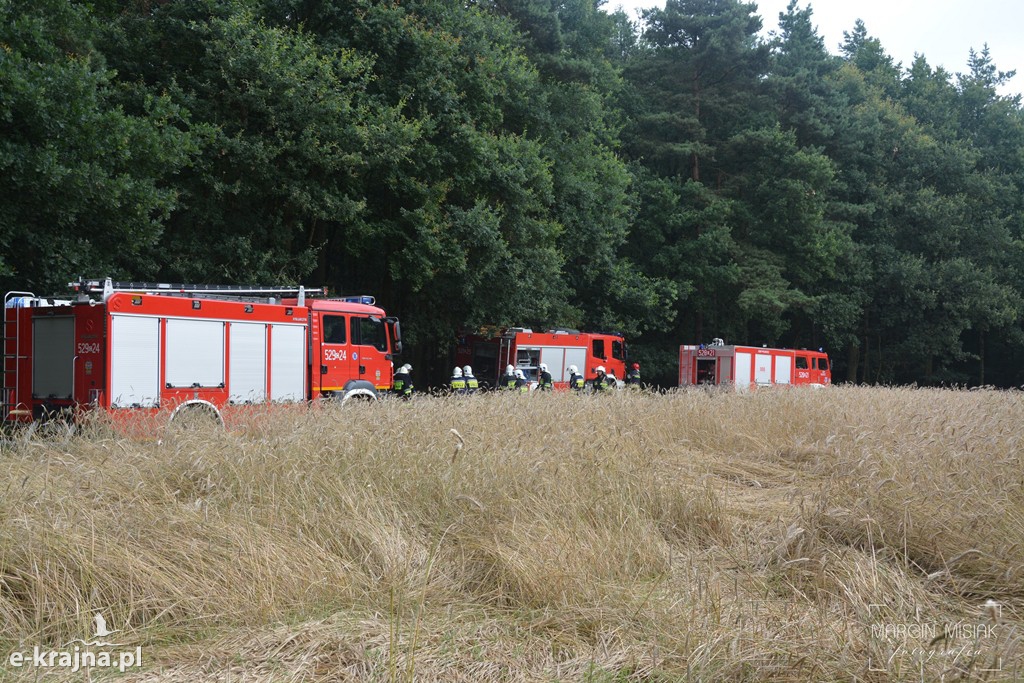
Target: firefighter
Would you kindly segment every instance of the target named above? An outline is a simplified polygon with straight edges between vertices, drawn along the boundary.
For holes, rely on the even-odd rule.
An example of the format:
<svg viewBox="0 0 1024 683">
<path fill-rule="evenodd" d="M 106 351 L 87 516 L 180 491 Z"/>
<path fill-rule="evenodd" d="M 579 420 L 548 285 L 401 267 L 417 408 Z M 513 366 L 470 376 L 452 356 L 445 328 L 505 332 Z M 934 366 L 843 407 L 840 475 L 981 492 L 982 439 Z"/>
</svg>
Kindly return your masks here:
<svg viewBox="0 0 1024 683">
<path fill-rule="evenodd" d="M 502 389 L 507 389 L 511 390 L 516 388 L 516 382 L 517 378 L 515 373 L 515 369 L 510 363 L 506 368 L 504 373 L 499 380 L 498 387 Z"/>
<path fill-rule="evenodd" d="M 529 382 L 526 380 L 525 375 L 521 369 L 516 369 L 514 373 L 515 379 L 513 388 L 523 395 L 529 392 L 530 388 Z"/>
<path fill-rule="evenodd" d="M 639 387 L 641 382 L 640 366 L 639 363 L 634 362 L 629 371 L 627 371 L 625 379 L 626 384 L 632 387 Z"/>
<path fill-rule="evenodd" d="M 596 376 L 592 383 L 592 388 L 595 393 L 600 393 L 610 389 L 609 378 L 604 367 L 605 366 L 597 366 L 595 369 Z"/>
<path fill-rule="evenodd" d="M 407 399 L 411 397 L 413 390 L 413 383 L 411 377 L 412 366 L 409 364 L 404 364 L 394 375 L 392 393 L 397 396 Z"/>
<path fill-rule="evenodd" d="M 552 376 L 548 370 L 548 366 L 544 363 L 541 363 L 539 367 L 540 372 L 539 375 L 539 389 L 542 391 L 549 391 L 553 389 L 553 383 Z"/>
<path fill-rule="evenodd" d="M 570 389 L 577 392 L 582 392 L 585 387 L 584 377 L 579 374 L 578 367 L 572 364 L 569 368 L 570 375 L 569 384 Z"/>
<path fill-rule="evenodd" d="M 462 368 L 456 366 L 449 381 L 449 386 L 452 394 L 462 394 L 466 393 L 467 383 L 463 376 Z"/>
<path fill-rule="evenodd" d="M 470 365 L 463 366 L 463 376 L 465 379 L 466 385 L 465 394 L 475 394 L 479 389 L 479 383 L 477 379 L 474 375 Z"/>
</svg>

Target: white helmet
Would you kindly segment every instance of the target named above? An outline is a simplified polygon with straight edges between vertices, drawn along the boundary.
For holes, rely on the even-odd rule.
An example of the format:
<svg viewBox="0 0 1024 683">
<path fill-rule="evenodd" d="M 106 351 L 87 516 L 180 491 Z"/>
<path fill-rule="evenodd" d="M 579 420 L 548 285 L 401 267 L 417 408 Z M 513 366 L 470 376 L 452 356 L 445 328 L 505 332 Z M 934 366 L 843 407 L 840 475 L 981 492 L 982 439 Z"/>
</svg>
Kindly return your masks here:
<svg viewBox="0 0 1024 683">
<path fill-rule="evenodd" d="M 462 370 L 465 376 L 469 377 L 473 377 L 473 372 L 471 366 L 469 365 L 465 365 Z"/>
<path fill-rule="evenodd" d="M 453 371 L 453 377 L 462 377 L 462 370 L 460 367 L 456 366 Z"/>
<path fill-rule="evenodd" d="M 401 371 L 402 372 L 407 373 L 411 372 L 412 368 L 411 364 L 406 364 L 402 366 Z"/>
<path fill-rule="evenodd" d="M 508 374 L 512 374 L 514 373 L 514 369 L 513 365 L 510 364 L 506 366 L 505 373 Z"/>
<path fill-rule="evenodd" d="M 570 373 L 573 374 L 578 374 L 578 367 L 575 365 L 571 365 L 569 368 Z"/>
<path fill-rule="evenodd" d="M 539 367 L 540 370 L 542 371 L 546 371 L 549 369 L 548 368 L 547 364 L 543 363 L 541 363 Z"/>
<path fill-rule="evenodd" d="M 599 374 L 604 374 L 606 371 L 604 366 L 598 366 L 595 368 L 595 372 Z"/>
<path fill-rule="evenodd" d="M 524 372 L 520 369 L 516 369 L 515 372 L 515 376 L 520 379 L 525 379 Z"/>
</svg>

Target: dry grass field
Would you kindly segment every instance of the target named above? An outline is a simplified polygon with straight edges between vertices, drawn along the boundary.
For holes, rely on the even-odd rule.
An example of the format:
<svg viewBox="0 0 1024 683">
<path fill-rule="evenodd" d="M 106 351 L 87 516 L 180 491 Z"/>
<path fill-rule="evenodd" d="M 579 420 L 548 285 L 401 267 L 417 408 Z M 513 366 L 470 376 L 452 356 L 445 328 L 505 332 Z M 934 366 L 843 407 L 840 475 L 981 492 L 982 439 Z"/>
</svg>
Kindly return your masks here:
<svg viewBox="0 0 1024 683">
<path fill-rule="evenodd" d="M 201 429 L 134 441 L 95 428 L 78 437 L 14 439 L 0 455 L 0 680 L 261 681 L 907 681 L 1024 679 L 1024 462 L 1024 395 L 1016 392 L 833 387 L 827 390 L 768 390 L 746 395 L 699 391 L 657 395 L 630 391 L 610 396 L 490 395 L 361 405 L 277 408 L 228 431 Z M 124 672 L 10 666 L 9 652 L 60 648 L 91 635 L 99 612 L 120 642 L 142 647 L 144 666 Z"/>
</svg>

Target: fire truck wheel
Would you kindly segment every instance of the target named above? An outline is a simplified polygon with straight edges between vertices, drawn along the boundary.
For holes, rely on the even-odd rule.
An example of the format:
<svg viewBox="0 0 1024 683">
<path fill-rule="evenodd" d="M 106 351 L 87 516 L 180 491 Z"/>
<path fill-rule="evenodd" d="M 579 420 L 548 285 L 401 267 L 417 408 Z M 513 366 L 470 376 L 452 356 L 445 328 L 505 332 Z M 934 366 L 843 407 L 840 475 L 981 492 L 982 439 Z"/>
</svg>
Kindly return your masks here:
<svg viewBox="0 0 1024 683">
<path fill-rule="evenodd" d="M 224 424 L 222 416 L 215 406 L 205 401 L 192 401 L 178 406 L 171 415 L 169 426 L 176 430 L 189 431 L 207 429 L 214 427 L 223 428 Z"/>
<path fill-rule="evenodd" d="M 376 388 L 372 383 L 364 380 L 350 380 L 344 387 L 341 403 L 343 405 L 351 401 L 370 402 L 378 400 L 379 398 Z"/>
</svg>

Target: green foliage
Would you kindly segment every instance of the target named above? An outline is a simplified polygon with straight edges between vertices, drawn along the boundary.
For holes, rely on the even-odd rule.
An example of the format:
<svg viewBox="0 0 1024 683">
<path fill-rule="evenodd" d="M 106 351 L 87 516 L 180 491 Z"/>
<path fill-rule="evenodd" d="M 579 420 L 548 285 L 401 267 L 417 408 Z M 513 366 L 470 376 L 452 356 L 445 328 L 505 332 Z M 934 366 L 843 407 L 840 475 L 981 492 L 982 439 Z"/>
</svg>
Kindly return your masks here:
<svg viewBox="0 0 1024 683">
<path fill-rule="evenodd" d="M 139 256 L 157 242 L 178 194 L 165 182 L 186 160 L 193 143 L 175 127 L 183 113 L 167 98 L 155 93 L 140 101 L 138 113 L 130 114 L 117 105 L 119 84 L 93 42 L 98 30 L 97 23 L 84 7 L 55 0 L 36 2 L 0 2 L 0 178 L 0 274 L 6 289 L 29 289 L 45 294 L 58 290 L 74 275 L 131 271 Z"/>
<path fill-rule="evenodd" d="M 814 28 L 813 13 L 793 0 L 780 16 L 780 33 L 765 41 L 755 4 L 736 0 L 674 0 L 646 12 L 639 26 L 595 0 L 491 0 L 458 4 L 436 0 L 199 0 L 169 3 L 0 0 L 0 275 L 8 288 L 50 292 L 78 274 L 208 281 L 303 281 L 345 291 L 371 291 L 403 322 L 414 365 L 447 374 L 447 351 L 458 329 L 490 325 L 572 326 L 623 330 L 645 365 L 645 377 L 673 382 L 675 347 L 719 336 L 734 342 L 829 348 L 840 380 L 1023 383 L 1017 349 L 1024 340 L 1024 120 L 1020 98 L 999 94 L 1014 74 L 1000 71 L 986 46 L 969 54 L 963 74 L 932 68 L 923 54 L 904 69 L 858 21 L 834 56 Z"/>
</svg>

